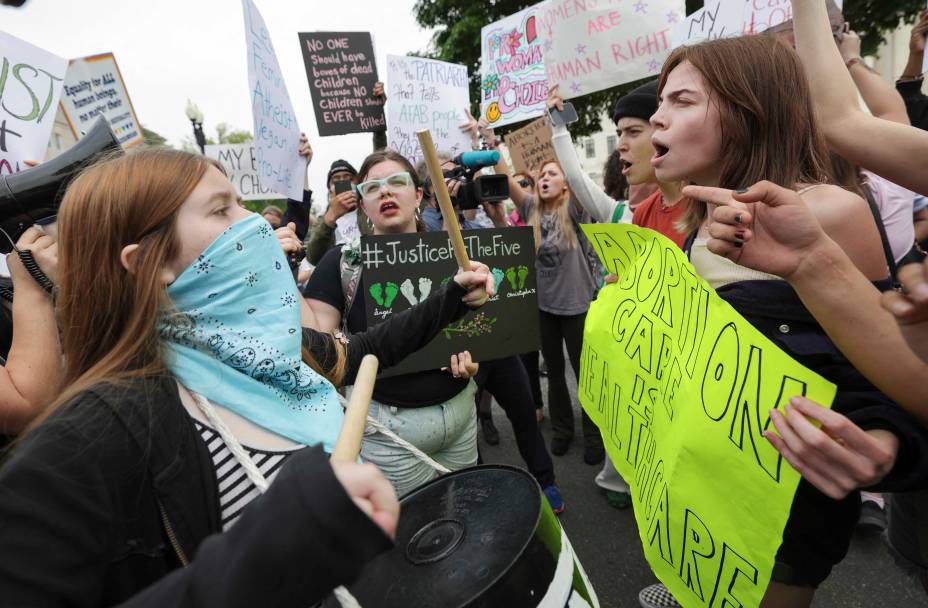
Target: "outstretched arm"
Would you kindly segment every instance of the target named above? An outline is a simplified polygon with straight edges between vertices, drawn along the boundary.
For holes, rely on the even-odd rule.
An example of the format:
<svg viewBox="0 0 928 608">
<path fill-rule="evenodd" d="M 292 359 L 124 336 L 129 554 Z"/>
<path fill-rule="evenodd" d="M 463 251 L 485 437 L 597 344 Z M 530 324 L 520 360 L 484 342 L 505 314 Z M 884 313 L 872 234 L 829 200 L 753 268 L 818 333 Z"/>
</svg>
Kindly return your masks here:
<svg viewBox="0 0 928 608">
<path fill-rule="evenodd" d="M 552 145 L 558 160 L 563 170 L 569 186 L 577 202 L 590 213 L 597 222 L 604 223 L 611 223 L 616 205 L 620 203 L 607 195 L 583 170 L 576 150 L 566 125 L 552 126 Z M 563 100 L 558 94 L 558 84 L 549 89 L 548 98 L 548 108 L 557 107 L 559 111 L 563 109 Z"/>
<path fill-rule="evenodd" d="M 928 266 L 917 264 L 901 267 L 899 277 L 909 291 L 907 297 L 893 291 L 882 295 L 858 269 L 847 255 L 824 231 L 799 194 L 767 182 L 760 182 L 741 194 L 714 188 L 686 187 L 684 194 L 718 204 L 711 214 L 709 249 L 742 265 L 783 277 L 792 285 L 805 305 L 852 364 L 884 393 L 923 421 L 928 421 L 928 385 L 923 381 L 928 374 L 928 364 L 916 352 L 928 358 Z"/>
<path fill-rule="evenodd" d="M 858 107 L 854 83 L 844 66 L 839 52 L 834 43 L 825 3 L 820 0 L 792 0 L 796 47 L 806 71 L 814 102 L 816 116 L 830 147 L 849 160 L 880 175 L 893 182 L 920 193 L 928 193 L 928 172 L 923 171 L 923 159 L 928 157 L 928 132 L 873 117 L 865 113 Z"/>
<path fill-rule="evenodd" d="M 849 31 L 841 36 L 838 42 L 839 51 L 856 86 L 873 116 L 906 125 L 910 124 L 904 101 L 898 91 L 863 62 L 860 51 L 860 38 L 855 32 Z"/>
</svg>

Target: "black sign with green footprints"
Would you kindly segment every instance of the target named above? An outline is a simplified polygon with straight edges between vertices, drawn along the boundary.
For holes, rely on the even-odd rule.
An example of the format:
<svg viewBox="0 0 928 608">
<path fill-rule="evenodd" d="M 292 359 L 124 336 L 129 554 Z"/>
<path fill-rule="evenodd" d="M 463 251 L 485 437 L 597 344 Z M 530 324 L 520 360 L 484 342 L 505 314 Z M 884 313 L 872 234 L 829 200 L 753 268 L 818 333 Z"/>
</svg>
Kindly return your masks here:
<svg viewBox="0 0 928 608">
<path fill-rule="evenodd" d="M 531 227 L 463 231 L 463 236 L 470 258 L 490 266 L 495 279 L 496 293 L 484 306 L 448 326 L 426 346 L 380 376 L 385 377 L 448 366 L 452 354 L 468 349 L 475 361 L 483 361 L 538 350 L 539 344 L 534 242 Z M 451 241 L 445 232 L 366 236 L 360 240 L 363 267 L 361 289 L 364 295 L 368 324 L 375 324 L 412 307 L 427 297 L 433 289 L 450 281 L 457 268 Z"/>
</svg>

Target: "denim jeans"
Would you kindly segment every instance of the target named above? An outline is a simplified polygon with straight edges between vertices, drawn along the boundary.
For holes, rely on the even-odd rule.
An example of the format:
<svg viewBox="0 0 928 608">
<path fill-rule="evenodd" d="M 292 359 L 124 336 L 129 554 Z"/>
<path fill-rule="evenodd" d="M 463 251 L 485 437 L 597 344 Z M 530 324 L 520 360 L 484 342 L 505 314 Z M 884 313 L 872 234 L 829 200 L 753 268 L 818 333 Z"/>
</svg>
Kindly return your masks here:
<svg viewBox="0 0 928 608">
<path fill-rule="evenodd" d="M 369 415 L 401 438 L 415 446 L 436 461 L 452 471 L 475 465 L 477 461 L 477 428 L 474 408 L 475 384 L 472 380 L 463 390 L 445 403 L 417 408 L 400 408 L 372 401 L 370 407 Z M 362 460 L 376 464 L 401 496 L 438 476 L 438 472 L 383 434 L 369 427 L 365 432 L 361 453 Z"/>
</svg>

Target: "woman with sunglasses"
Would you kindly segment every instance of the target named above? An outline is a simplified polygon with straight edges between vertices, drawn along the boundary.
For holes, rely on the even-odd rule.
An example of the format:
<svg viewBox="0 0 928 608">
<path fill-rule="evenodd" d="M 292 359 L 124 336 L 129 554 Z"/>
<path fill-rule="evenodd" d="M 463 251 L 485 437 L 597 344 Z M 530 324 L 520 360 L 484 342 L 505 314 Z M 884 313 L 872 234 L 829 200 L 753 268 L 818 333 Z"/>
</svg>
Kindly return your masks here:
<svg viewBox="0 0 928 608">
<path fill-rule="evenodd" d="M 448 469 L 455 470 L 474 465 L 477 461 L 477 429 L 474 411 L 475 384 L 470 379 L 476 371 L 467 352 L 452 356 L 451 373 L 437 369 L 382 379 L 376 383 L 370 410 L 371 417 Z M 367 156 L 359 171 L 357 188 L 361 205 L 372 223 L 374 235 L 412 233 L 425 229 L 417 213 L 424 193 L 416 171 L 407 159 L 393 150 L 382 150 Z M 329 251 L 320 261 L 304 292 L 321 331 L 359 332 L 368 328 L 363 294 L 359 292 L 361 281 L 360 265 L 353 265 L 341 246 Z M 437 471 L 379 431 L 365 436 L 361 455 L 364 460 L 377 464 L 401 496 L 437 476 Z M 383 296 L 391 301 L 399 295 L 397 285 L 387 284 Z"/>
</svg>

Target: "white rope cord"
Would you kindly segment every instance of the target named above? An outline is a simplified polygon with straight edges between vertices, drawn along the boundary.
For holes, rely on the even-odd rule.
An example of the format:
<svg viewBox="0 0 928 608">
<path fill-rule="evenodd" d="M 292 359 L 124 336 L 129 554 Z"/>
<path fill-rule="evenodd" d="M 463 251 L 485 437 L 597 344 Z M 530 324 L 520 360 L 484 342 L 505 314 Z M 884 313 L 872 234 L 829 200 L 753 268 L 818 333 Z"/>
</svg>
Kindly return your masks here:
<svg viewBox="0 0 928 608">
<path fill-rule="evenodd" d="M 386 436 L 399 446 L 405 449 L 418 459 L 440 473 L 446 474 L 452 471 L 445 467 L 433 459 L 409 442 L 403 439 L 394 433 L 387 427 L 378 421 L 367 415 L 367 425 Z M 343 408 L 347 408 L 348 400 L 339 393 L 336 393 Z"/>
<path fill-rule="evenodd" d="M 218 415 L 210 402 L 199 394 L 188 390 L 197 406 L 218 433 L 236 460 L 245 470 L 249 478 L 263 495 L 270 485 L 266 478 L 222 419 Z M 334 595 L 343 608 L 361 608 L 359 603 L 345 587 L 341 586 L 334 589 Z"/>
<path fill-rule="evenodd" d="M 188 390 L 197 406 L 220 436 L 233 455 L 236 460 L 245 470 L 249 478 L 263 495 L 269 487 L 269 482 L 250 457 L 225 423 L 218 415 L 210 402 L 199 394 Z"/>
</svg>

